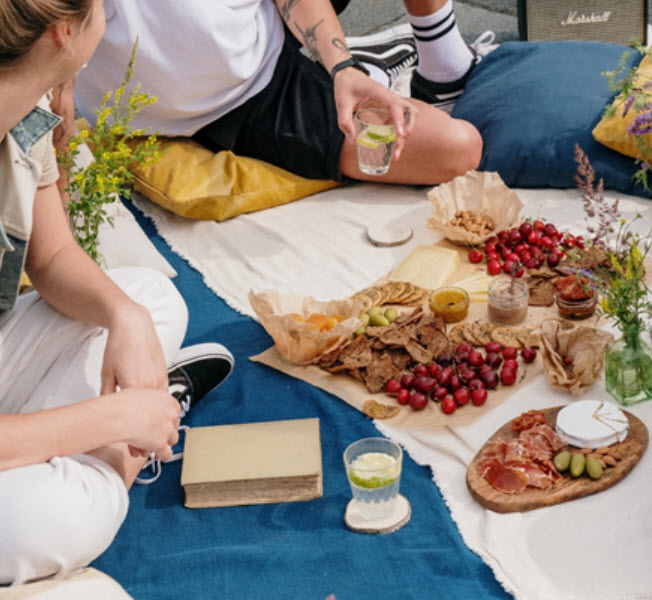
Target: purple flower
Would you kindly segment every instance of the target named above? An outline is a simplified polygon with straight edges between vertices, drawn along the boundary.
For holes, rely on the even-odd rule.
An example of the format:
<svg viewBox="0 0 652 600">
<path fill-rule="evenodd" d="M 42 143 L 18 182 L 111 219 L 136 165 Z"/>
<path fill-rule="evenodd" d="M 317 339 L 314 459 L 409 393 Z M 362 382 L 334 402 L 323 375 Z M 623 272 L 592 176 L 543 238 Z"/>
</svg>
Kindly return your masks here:
<svg viewBox="0 0 652 600">
<path fill-rule="evenodd" d="M 652 111 L 647 111 L 649 112 L 640 113 L 636 115 L 632 122 L 627 129 L 628 133 L 638 136 L 643 135 L 651 131 L 652 131 Z"/>
<path fill-rule="evenodd" d="M 633 104 L 636 98 L 636 94 L 634 93 L 628 97 L 624 104 L 623 117 L 626 116 L 629 110 Z"/>
</svg>

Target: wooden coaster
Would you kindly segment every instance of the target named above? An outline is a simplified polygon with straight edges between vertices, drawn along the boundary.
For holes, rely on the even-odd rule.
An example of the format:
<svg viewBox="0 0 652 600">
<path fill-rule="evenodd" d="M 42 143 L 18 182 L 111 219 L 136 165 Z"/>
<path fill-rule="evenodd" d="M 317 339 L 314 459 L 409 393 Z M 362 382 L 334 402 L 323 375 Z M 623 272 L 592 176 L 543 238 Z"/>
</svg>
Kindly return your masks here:
<svg viewBox="0 0 652 600">
<path fill-rule="evenodd" d="M 389 223 L 381 225 L 372 225 L 367 228 L 367 236 L 369 240 L 373 245 L 381 247 L 390 247 L 400 245 L 405 243 L 413 237 L 413 230 L 409 225 L 398 223 Z"/>
<path fill-rule="evenodd" d="M 353 499 L 348 503 L 344 517 L 345 522 L 348 528 L 358 533 L 377 534 L 385 534 L 394 532 L 404 526 L 411 519 L 411 509 L 409 501 L 403 496 L 399 494 L 396 501 L 393 513 L 387 517 L 376 521 L 371 521 L 361 516 L 359 508 L 360 504 L 357 500 Z"/>
</svg>

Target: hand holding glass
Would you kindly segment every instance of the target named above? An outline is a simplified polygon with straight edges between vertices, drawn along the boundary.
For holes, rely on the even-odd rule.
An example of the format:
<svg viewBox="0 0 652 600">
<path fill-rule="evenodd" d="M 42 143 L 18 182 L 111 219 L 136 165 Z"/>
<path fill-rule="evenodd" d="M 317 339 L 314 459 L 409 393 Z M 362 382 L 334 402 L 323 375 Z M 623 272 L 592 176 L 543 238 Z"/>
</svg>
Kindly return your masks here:
<svg viewBox="0 0 652 600">
<path fill-rule="evenodd" d="M 402 462 L 402 450 L 399 445 L 385 438 L 364 438 L 348 446 L 344 453 L 344 461 L 348 478 L 354 499 L 357 503 L 361 515 L 365 518 L 371 520 L 379 520 L 390 516 L 394 510 L 399 491 Z"/>
<path fill-rule="evenodd" d="M 384 175 L 389 169 L 396 141 L 396 135 L 390 110 L 383 108 L 361 108 L 354 113 L 354 119 L 356 127 L 356 148 L 359 168 L 361 172 L 372 175 Z"/>
</svg>

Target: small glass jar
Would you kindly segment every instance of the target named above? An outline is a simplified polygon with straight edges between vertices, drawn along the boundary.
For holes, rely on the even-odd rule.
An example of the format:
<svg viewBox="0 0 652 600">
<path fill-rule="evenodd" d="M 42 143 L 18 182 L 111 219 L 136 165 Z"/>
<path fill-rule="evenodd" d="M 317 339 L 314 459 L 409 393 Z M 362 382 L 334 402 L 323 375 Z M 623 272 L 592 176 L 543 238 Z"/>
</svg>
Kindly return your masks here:
<svg viewBox="0 0 652 600">
<path fill-rule="evenodd" d="M 563 298 L 559 292 L 556 296 L 556 301 L 559 315 L 564 318 L 568 319 L 577 320 L 585 319 L 591 317 L 595 312 L 597 304 L 597 297 L 595 294 L 587 298 L 579 300 L 568 300 Z"/>
<path fill-rule="evenodd" d="M 467 317 L 469 308 L 470 299 L 467 291 L 459 287 L 450 286 L 436 289 L 431 294 L 429 301 L 430 308 L 435 315 L 442 318 L 447 323 L 452 323 L 460 321 Z"/>
<path fill-rule="evenodd" d="M 529 289 L 526 282 L 521 279 L 501 277 L 492 281 L 489 285 L 488 290 L 488 314 L 490 321 L 497 324 L 504 325 L 516 325 L 524 321 L 527 315 L 529 296 Z"/>
</svg>

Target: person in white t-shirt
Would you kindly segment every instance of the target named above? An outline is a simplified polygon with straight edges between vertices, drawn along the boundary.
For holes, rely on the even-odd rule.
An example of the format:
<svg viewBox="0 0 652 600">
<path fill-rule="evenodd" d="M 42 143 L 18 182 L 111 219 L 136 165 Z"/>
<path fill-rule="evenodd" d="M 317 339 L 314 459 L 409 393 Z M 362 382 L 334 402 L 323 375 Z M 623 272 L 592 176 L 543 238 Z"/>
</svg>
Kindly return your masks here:
<svg viewBox="0 0 652 600">
<path fill-rule="evenodd" d="M 438 96 L 414 89 L 413 94 L 428 102 L 400 96 L 371 78 L 349 50 L 335 10 L 329 0 L 111 0 L 106 0 L 107 29 L 93 58 L 75 80 L 75 98 L 82 115 L 92 123 L 104 93 L 118 88 L 135 41 L 139 41 L 132 83 L 157 98 L 157 102 L 141 111 L 132 124 L 171 136 L 189 136 L 215 152 L 225 149 L 266 161 L 308 178 L 349 178 L 412 184 L 439 184 L 478 166 L 483 142 L 475 127 L 436 108 Z M 443 90 L 462 86 L 477 60 L 456 29 L 451 0 L 404 0 L 415 30 L 422 73 L 415 75 L 417 86 L 422 91 L 438 85 L 426 78 L 432 73 L 443 82 Z M 384 176 L 365 175 L 359 170 L 355 150 L 354 109 L 369 102 L 390 107 L 398 136 L 391 168 Z M 441 57 L 441 70 L 433 70 L 437 55 Z M 336 10 L 346 7 L 347 0 L 338 0 Z"/>
</svg>

